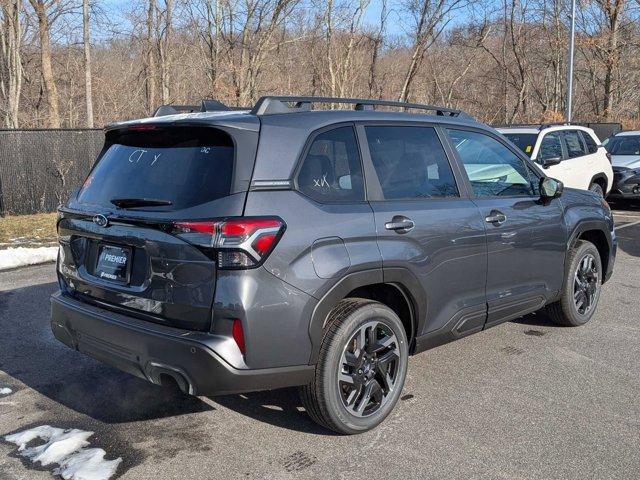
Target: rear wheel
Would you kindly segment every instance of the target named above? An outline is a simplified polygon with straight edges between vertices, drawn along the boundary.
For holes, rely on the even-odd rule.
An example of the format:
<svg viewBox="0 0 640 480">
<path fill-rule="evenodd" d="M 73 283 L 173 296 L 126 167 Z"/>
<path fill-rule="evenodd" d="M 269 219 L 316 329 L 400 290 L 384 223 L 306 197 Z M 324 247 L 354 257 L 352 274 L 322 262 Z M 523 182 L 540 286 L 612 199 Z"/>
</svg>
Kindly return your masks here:
<svg viewBox="0 0 640 480">
<path fill-rule="evenodd" d="M 604 197 L 604 192 L 602 186 L 599 184 L 594 182 L 590 185 L 589 190 L 595 193 L 601 197 Z"/>
<path fill-rule="evenodd" d="M 559 325 L 568 326 L 579 326 L 588 322 L 595 312 L 600 295 L 602 276 L 602 264 L 598 250 L 592 243 L 579 240 L 569 254 L 561 300 L 547 306 L 547 310 L 552 320 Z"/>
<path fill-rule="evenodd" d="M 327 428 L 343 434 L 353 434 L 368 431 L 382 422 L 395 406 L 401 392 L 406 374 L 408 358 L 408 348 L 406 335 L 402 322 L 392 310 L 377 302 L 361 299 L 347 299 L 340 302 L 329 316 L 313 381 L 310 385 L 301 387 L 301 398 L 308 413 L 314 421 Z"/>
</svg>

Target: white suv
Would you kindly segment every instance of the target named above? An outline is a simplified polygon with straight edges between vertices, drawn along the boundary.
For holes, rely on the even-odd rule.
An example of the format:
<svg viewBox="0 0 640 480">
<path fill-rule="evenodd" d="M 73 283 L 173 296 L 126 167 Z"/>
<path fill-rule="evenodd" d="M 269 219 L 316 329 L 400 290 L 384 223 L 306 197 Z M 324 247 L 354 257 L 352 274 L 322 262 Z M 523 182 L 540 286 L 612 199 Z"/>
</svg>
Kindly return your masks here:
<svg viewBox="0 0 640 480">
<path fill-rule="evenodd" d="M 575 125 L 566 124 L 562 125 L 540 125 L 499 127 L 498 131 L 505 135 L 508 139 L 529 156 L 541 168 L 546 175 L 560 180 L 568 187 L 590 190 L 602 196 L 606 196 L 612 188 L 613 180 L 613 172 L 609 155 L 592 129 Z"/>
</svg>

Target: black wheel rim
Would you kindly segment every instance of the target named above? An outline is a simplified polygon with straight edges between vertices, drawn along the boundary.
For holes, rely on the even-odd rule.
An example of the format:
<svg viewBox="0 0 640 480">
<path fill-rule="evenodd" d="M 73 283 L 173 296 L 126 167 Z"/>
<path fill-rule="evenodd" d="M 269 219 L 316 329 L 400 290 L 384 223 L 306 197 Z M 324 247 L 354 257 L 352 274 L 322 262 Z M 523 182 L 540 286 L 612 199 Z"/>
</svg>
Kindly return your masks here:
<svg viewBox="0 0 640 480">
<path fill-rule="evenodd" d="M 378 411 L 386 404 L 395 388 L 398 377 L 400 362 L 400 353 L 398 340 L 390 328 L 379 321 L 371 321 L 364 324 L 357 329 L 345 346 L 341 356 L 337 378 L 338 388 L 343 405 L 353 416 L 362 417 L 371 415 Z"/>
<path fill-rule="evenodd" d="M 596 261 L 594 255 L 590 254 L 586 254 L 579 262 L 574 277 L 574 304 L 579 315 L 587 315 L 593 308 L 597 298 L 599 283 L 599 274 Z"/>
</svg>

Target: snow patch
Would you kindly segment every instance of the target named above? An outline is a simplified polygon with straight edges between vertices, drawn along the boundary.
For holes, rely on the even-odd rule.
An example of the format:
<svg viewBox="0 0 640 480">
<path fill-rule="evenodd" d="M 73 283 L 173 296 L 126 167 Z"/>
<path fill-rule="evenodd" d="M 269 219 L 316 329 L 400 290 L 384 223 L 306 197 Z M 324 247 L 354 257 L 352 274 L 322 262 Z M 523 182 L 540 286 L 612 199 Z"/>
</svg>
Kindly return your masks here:
<svg viewBox="0 0 640 480">
<path fill-rule="evenodd" d="M 43 263 L 56 260 L 58 253 L 58 247 L 44 247 L 32 248 L 19 247 L 0 250 L 0 270 L 7 269 L 36 264 Z"/>
<path fill-rule="evenodd" d="M 66 480 L 107 480 L 114 475 L 123 458 L 105 460 L 106 451 L 99 448 L 86 448 L 91 444 L 88 440 L 94 433 L 77 429 L 65 429 L 44 425 L 6 436 L 5 440 L 18 446 L 18 451 L 20 455 L 44 466 L 55 464 L 59 466 L 53 470 L 54 475 L 59 475 Z M 30 447 L 26 444 L 38 438 L 46 443 L 41 445 Z"/>
<path fill-rule="evenodd" d="M 3 387 L 1 388 L 0 389 L 0 396 L 4 396 L 8 395 L 12 393 L 12 389 L 11 389 L 7 387 Z"/>
</svg>

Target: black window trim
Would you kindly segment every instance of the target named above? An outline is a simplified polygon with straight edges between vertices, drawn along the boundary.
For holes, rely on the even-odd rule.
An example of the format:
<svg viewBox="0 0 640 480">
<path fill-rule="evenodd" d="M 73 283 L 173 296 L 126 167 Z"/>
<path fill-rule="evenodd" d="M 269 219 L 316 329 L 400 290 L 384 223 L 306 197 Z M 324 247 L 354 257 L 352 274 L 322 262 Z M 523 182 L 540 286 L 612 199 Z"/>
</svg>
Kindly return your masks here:
<svg viewBox="0 0 640 480">
<path fill-rule="evenodd" d="M 368 202 L 435 202 L 468 200 L 470 196 L 469 186 L 465 177 L 448 146 L 446 139 L 446 134 L 441 128 L 441 124 L 437 122 L 402 120 L 398 121 L 388 120 L 367 120 L 355 122 L 363 161 L 365 166 L 364 170 L 365 176 L 369 179 L 366 183 Z M 366 126 L 415 127 L 433 128 L 443 148 L 447 160 L 452 171 L 458 192 L 457 196 L 443 197 L 421 198 L 389 199 L 385 198 L 374 166 L 371 157 L 365 130 Z"/>
<path fill-rule="evenodd" d="M 447 123 L 442 123 L 440 126 L 445 134 L 447 142 L 460 168 L 464 169 L 464 165 L 446 130 L 463 130 L 483 134 L 499 142 L 520 159 L 524 163 L 524 167 L 531 164 L 532 168 L 526 168 L 528 172 L 532 173 L 538 177 L 538 181 L 546 176 L 539 171 L 534 162 L 529 158 L 518 148 L 500 135 L 497 135 L 492 131 L 472 126 Z M 497 195 L 487 196 L 478 196 L 474 191 L 465 170 L 462 170 L 464 175 L 467 187 L 470 193 L 470 198 L 477 199 L 539 199 L 539 196 L 535 194 L 535 189 L 532 188 L 532 195 L 517 195 L 501 196 Z"/>
<path fill-rule="evenodd" d="M 297 193 L 314 202 L 320 205 L 363 204 L 368 202 L 367 191 L 367 182 L 363 158 L 363 154 L 356 127 L 355 122 L 341 122 L 324 126 L 310 133 L 296 162 L 292 177 L 292 187 Z M 363 200 L 357 200 L 347 201 L 343 200 L 329 201 L 327 200 L 321 201 L 308 195 L 301 190 L 298 183 L 299 174 L 304 162 L 311 147 L 318 136 L 329 131 L 338 129 L 351 126 L 356 142 L 363 179 Z"/>
</svg>

